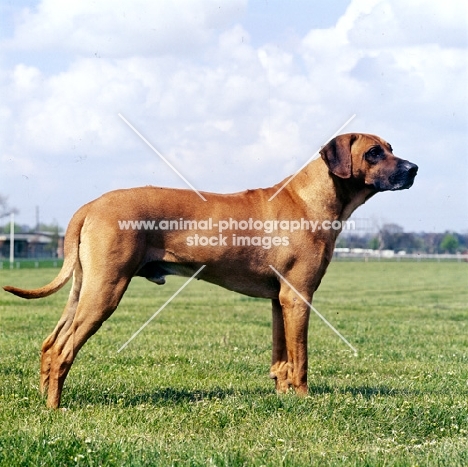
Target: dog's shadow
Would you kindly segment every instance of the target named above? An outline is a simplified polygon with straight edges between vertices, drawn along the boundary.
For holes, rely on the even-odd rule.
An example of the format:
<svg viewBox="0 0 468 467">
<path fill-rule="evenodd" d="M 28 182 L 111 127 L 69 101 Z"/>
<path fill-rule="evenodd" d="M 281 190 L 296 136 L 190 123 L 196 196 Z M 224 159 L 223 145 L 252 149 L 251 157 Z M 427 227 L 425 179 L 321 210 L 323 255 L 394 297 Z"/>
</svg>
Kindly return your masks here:
<svg viewBox="0 0 468 467">
<path fill-rule="evenodd" d="M 90 399 L 88 394 L 79 393 L 70 395 L 69 404 L 75 407 L 104 406 L 130 407 L 147 406 L 168 406 L 189 404 L 201 402 L 222 400 L 232 397 L 251 397 L 266 398 L 277 397 L 281 399 L 290 395 L 276 394 L 273 389 L 263 388 L 250 389 L 246 390 L 216 387 L 205 390 L 197 390 L 169 387 L 164 387 L 148 392 L 133 394 L 114 392 L 108 392 L 96 394 Z M 379 397 L 419 396 L 423 392 L 415 390 L 391 388 L 387 386 L 347 386 L 343 387 L 324 385 L 310 385 L 309 390 L 309 397 L 319 396 L 324 394 L 351 395 L 356 398 L 361 397 L 368 399 Z"/>
<path fill-rule="evenodd" d="M 89 394 L 78 393 L 76 394 L 69 394 L 69 398 L 68 402 L 75 407 L 104 406 L 135 407 L 145 405 L 151 406 L 178 405 L 208 401 L 222 400 L 229 397 L 250 395 L 253 396 L 263 397 L 273 394 L 271 390 L 256 389 L 246 391 L 231 389 L 217 387 L 205 390 L 193 390 L 181 388 L 166 387 L 152 390 L 154 391 L 135 394 L 124 394 L 117 392 L 108 392 L 96 394 L 89 398 Z"/>
</svg>

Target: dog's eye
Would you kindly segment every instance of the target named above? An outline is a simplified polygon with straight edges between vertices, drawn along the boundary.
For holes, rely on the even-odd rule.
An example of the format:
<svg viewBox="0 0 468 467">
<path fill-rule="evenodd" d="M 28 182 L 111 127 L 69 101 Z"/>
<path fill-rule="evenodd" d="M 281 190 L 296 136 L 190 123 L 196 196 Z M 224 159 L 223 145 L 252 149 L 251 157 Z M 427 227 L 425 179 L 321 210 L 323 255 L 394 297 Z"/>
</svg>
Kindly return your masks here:
<svg viewBox="0 0 468 467">
<path fill-rule="evenodd" d="M 375 164 L 381 160 L 385 157 L 383 149 L 379 146 L 375 146 L 370 149 L 365 153 L 365 160 L 371 164 Z"/>
</svg>

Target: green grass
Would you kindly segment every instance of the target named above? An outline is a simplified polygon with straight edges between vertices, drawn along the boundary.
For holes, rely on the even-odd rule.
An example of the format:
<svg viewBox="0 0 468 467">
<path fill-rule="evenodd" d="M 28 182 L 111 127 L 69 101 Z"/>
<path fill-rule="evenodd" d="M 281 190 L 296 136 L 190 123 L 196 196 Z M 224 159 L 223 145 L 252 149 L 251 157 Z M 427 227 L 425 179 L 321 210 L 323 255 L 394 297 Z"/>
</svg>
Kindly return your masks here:
<svg viewBox="0 0 468 467">
<path fill-rule="evenodd" d="M 14 263 L 12 264 L 7 260 L 4 259 L 0 260 L 0 271 L 3 269 L 15 269 L 44 268 L 55 268 L 60 267 L 63 263 L 63 259 L 49 258 L 44 259 L 15 259 Z"/>
<path fill-rule="evenodd" d="M 195 280 L 121 353 L 116 352 L 185 280 L 173 277 L 162 287 L 135 278 L 117 311 L 80 352 L 65 384 L 62 404 L 68 411 L 49 411 L 38 391 L 39 351 L 42 341 L 58 321 L 69 287 L 46 299 L 28 302 L 0 292 L 0 466 L 109 466 L 262 466 L 322 466 L 341 465 L 372 466 L 468 466 L 468 263 L 332 263 L 313 304 L 360 350 L 357 358 L 316 316 L 311 316 L 309 354 L 309 396 L 301 399 L 292 394 L 277 396 L 268 377 L 271 349 L 270 302 L 241 296 Z M 0 283 L 31 287 L 41 285 L 53 277 L 57 270 L 0 270 Z"/>
</svg>

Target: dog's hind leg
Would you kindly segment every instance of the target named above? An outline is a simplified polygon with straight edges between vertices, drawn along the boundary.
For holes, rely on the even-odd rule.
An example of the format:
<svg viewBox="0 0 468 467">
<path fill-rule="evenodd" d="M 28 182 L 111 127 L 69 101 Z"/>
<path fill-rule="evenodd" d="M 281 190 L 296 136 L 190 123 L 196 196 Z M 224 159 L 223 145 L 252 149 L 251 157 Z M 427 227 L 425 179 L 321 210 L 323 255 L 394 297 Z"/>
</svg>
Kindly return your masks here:
<svg viewBox="0 0 468 467">
<path fill-rule="evenodd" d="M 130 281 L 131 277 L 123 275 L 119 277 L 116 275 L 112 278 L 107 277 L 107 281 L 100 281 L 95 278 L 103 276 L 97 275 L 87 275 L 88 281 L 84 280 L 74 318 L 65 333 L 60 335 L 50 349 L 50 371 L 47 403 L 48 407 L 55 408 L 59 407 L 63 386 L 67 375 L 78 352 L 88 339 L 100 328 L 102 324 L 113 312 L 117 307 Z"/>
<path fill-rule="evenodd" d="M 43 395 L 47 390 L 49 382 L 50 365 L 51 359 L 51 349 L 59 337 L 63 335 L 69 328 L 73 321 L 77 307 L 82 283 L 82 271 L 80 263 L 78 261 L 74 271 L 72 288 L 71 288 L 67 303 L 61 317 L 52 333 L 45 339 L 42 345 L 41 354 L 40 379 L 40 390 Z"/>
</svg>

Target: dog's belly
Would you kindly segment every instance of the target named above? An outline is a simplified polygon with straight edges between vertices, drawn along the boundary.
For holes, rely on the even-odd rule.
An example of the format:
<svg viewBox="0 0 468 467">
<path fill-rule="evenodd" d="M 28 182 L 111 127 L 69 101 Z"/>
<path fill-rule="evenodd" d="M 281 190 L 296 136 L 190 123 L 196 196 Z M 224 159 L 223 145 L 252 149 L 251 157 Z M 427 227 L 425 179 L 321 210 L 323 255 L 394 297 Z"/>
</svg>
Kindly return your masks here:
<svg viewBox="0 0 468 467">
<path fill-rule="evenodd" d="M 248 271 L 236 264 L 230 265 L 223 264 L 222 266 L 210 265 L 197 276 L 197 280 L 203 280 L 220 286 L 229 290 L 237 292 L 249 296 L 270 299 L 278 297 L 279 291 L 279 283 L 276 277 L 271 272 L 266 270 L 262 273 L 253 271 Z M 150 281 L 162 286 L 166 281 L 165 277 L 169 275 L 174 275 L 186 277 L 190 277 L 195 274 L 201 265 L 188 263 L 184 264 L 161 261 L 154 261 L 146 264 L 137 272 L 136 276 L 144 277 Z"/>
</svg>

